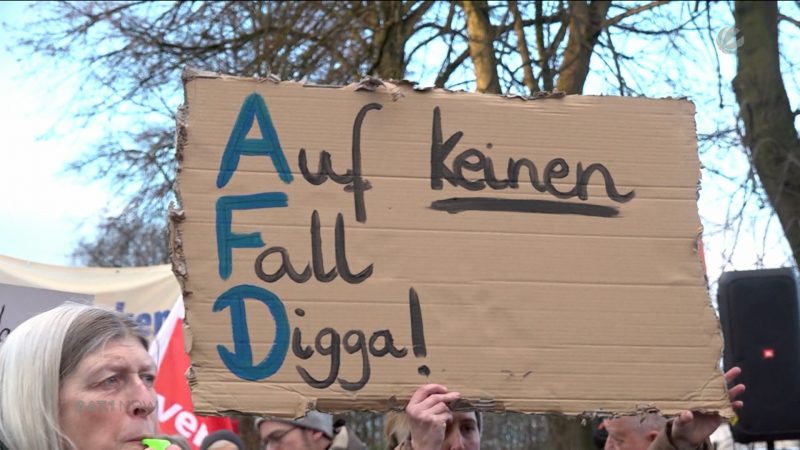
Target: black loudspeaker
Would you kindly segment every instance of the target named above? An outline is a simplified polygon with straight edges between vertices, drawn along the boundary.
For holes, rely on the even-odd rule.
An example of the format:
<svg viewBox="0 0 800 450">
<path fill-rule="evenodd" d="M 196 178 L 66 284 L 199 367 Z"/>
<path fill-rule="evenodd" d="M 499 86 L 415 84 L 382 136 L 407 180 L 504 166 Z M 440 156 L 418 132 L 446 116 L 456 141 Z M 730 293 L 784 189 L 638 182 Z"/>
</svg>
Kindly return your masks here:
<svg viewBox="0 0 800 450">
<path fill-rule="evenodd" d="M 724 355 L 725 371 L 734 366 L 742 367 L 742 375 L 734 382 L 746 384 L 746 389 L 740 398 L 745 406 L 737 412 L 738 419 L 731 428 L 734 440 L 742 443 L 796 439 L 800 439 L 800 315 L 795 277 L 791 269 L 771 269 L 765 270 L 731 272 L 723 273 L 719 281 L 718 300 L 721 323 L 725 342 Z"/>
</svg>

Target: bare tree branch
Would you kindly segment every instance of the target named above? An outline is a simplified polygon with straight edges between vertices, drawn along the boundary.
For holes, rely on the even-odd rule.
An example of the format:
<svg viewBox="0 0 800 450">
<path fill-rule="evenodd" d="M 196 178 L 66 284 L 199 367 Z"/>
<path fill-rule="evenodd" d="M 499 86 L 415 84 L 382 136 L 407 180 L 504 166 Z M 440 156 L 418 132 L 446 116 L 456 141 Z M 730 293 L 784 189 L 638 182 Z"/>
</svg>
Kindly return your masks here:
<svg viewBox="0 0 800 450">
<path fill-rule="evenodd" d="M 612 59 L 614 63 L 614 73 L 616 76 L 618 82 L 619 92 L 621 96 L 626 96 L 626 83 L 624 79 L 620 65 L 620 56 L 615 49 L 613 44 L 613 40 L 607 27 L 605 30 L 607 40 L 607 44 L 610 51 L 612 55 Z"/>
<path fill-rule="evenodd" d="M 800 20 L 798 20 L 780 13 L 778 15 L 779 20 L 788 22 L 800 28 Z"/>
<path fill-rule="evenodd" d="M 518 9 L 516 0 L 509 0 L 508 7 L 513 17 L 514 29 L 517 39 L 518 50 L 522 59 L 522 66 L 524 73 L 524 83 L 527 87 L 531 95 L 539 90 L 534 79 L 530 56 L 520 13 Z"/>
<path fill-rule="evenodd" d="M 436 79 L 435 83 L 435 87 L 440 88 L 444 88 L 446 83 L 457 68 L 461 66 L 466 60 L 469 56 L 469 49 L 466 49 L 454 60 L 443 69 L 439 74 Z"/>
<path fill-rule="evenodd" d="M 604 21 L 603 20 L 602 27 L 605 28 L 614 25 L 626 18 L 640 13 L 660 6 L 665 4 L 669 2 L 668 0 L 659 0 L 653 2 L 626 10 L 624 13 L 618 15 Z"/>
</svg>

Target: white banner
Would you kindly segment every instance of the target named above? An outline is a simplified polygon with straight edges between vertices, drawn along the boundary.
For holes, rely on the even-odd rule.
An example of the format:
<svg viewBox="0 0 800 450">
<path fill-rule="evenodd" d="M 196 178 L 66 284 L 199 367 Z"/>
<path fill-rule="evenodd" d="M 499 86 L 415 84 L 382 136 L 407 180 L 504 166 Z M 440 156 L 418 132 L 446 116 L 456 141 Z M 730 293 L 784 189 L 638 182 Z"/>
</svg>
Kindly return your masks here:
<svg viewBox="0 0 800 450">
<path fill-rule="evenodd" d="M 0 345 L 7 336 L 19 325 L 30 317 L 53 308 L 67 301 L 83 303 L 92 303 L 93 299 L 92 295 L 74 293 L 19 286 L 0 284 Z"/>
<path fill-rule="evenodd" d="M 0 283 L 9 285 L 42 289 L 72 293 L 79 293 L 85 297 L 92 298 L 94 304 L 124 312 L 138 323 L 149 337 L 153 337 L 165 322 L 175 301 L 181 294 L 179 285 L 173 274 L 170 265 L 126 268 L 95 268 L 55 266 L 30 262 L 4 256 L 0 256 Z"/>
</svg>

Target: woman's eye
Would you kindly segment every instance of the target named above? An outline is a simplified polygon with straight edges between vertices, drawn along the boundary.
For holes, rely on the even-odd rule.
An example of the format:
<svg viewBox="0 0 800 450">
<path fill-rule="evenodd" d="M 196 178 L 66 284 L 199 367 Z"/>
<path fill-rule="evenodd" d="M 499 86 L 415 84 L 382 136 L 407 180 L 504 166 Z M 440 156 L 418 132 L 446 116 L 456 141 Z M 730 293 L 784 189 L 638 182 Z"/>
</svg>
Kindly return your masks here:
<svg viewBox="0 0 800 450">
<path fill-rule="evenodd" d="M 145 373 L 147 374 L 142 374 L 140 377 L 142 380 L 148 387 L 152 387 L 154 384 L 156 378 L 154 374 Z"/>
</svg>

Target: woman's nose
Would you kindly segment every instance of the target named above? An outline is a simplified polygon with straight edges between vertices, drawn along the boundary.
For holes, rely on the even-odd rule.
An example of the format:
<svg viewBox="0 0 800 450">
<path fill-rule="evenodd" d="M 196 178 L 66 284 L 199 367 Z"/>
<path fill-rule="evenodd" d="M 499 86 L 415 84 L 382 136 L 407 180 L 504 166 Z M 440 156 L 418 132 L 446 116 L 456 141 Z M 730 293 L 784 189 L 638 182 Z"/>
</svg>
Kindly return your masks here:
<svg viewBox="0 0 800 450">
<path fill-rule="evenodd" d="M 156 405 L 156 400 L 155 393 L 151 386 L 136 376 L 131 384 L 132 391 L 129 399 L 128 412 L 134 416 L 147 417 L 155 411 Z"/>
</svg>

